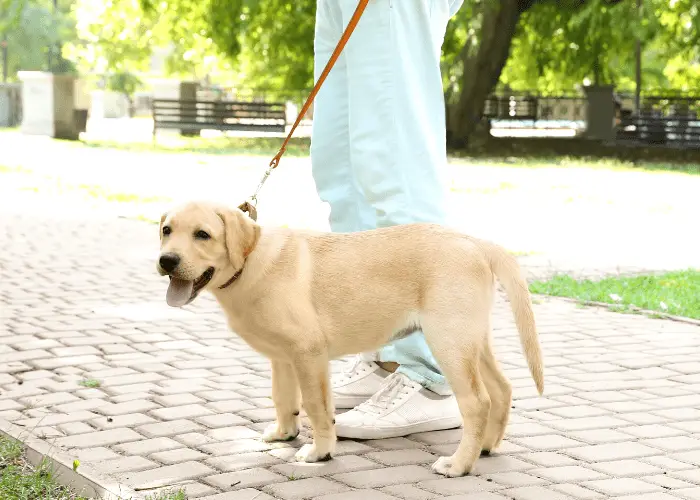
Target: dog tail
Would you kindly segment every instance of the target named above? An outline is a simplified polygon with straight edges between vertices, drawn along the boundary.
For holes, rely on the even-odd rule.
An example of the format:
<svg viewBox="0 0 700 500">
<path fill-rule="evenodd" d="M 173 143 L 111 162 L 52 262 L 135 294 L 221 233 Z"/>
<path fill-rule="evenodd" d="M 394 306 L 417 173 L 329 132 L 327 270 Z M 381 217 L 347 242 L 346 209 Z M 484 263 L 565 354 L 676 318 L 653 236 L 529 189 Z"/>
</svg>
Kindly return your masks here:
<svg viewBox="0 0 700 500">
<path fill-rule="evenodd" d="M 484 249 L 492 271 L 505 288 L 515 320 L 521 343 L 529 369 L 540 395 L 544 392 L 543 362 L 541 349 L 537 332 L 530 294 L 527 282 L 515 257 L 509 253 L 503 248 L 493 243 L 481 241 L 479 245 Z"/>
</svg>

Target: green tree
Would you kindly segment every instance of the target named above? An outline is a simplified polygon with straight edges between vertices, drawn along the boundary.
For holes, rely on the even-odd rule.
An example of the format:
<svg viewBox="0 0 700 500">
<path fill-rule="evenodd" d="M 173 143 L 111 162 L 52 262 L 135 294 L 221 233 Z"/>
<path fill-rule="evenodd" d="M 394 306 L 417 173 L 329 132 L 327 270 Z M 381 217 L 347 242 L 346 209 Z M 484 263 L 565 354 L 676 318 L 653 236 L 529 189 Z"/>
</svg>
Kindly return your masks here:
<svg viewBox="0 0 700 500">
<path fill-rule="evenodd" d="M 69 13 L 60 6 L 56 11 L 50 2 L 28 2 L 16 0 L 0 0 L 5 3 L 7 16 L 3 16 L 0 26 L 0 38 L 6 39 L 8 56 L 8 74 L 11 79 L 15 79 L 18 71 L 43 71 L 50 70 L 57 73 L 67 73 L 74 72 L 74 65 L 62 56 L 60 49 L 63 42 L 74 37 L 75 30 L 74 23 Z"/>
<path fill-rule="evenodd" d="M 499 82 L 512 88 L 557 92 L 572 90 L 586 79 L 598 84 L 613 84 L 631 91 L 634 80 L 634 45 L 638 36 L 643 43 L 645 60 L 645 79 L 656 84 L 694 81 L 700 73 L 698 66 L 698 8 L 696 0 L 645 0 L 641 10 L 630 0 L 465 0 L 464 6 L 450 23 L 444 43 L 442 64 L 448 103 L 448 135 L 453 145 L 464 146 L 481 122 L 485 100 Z M 241 77 L 247 87 L 256 89 L 298 90 L 310 87 L 313 82 L 313 32 L 316 0 L 169 0 L 159 3 L 154 0 L 141 0 L 145 10 L 162 21 L 160 34 L 173 40 L 177 56 L 172 59 L 184 66 L 207 53 L 221 54 L 230 61 L 233 72 Z M 665 44 L 678 55 L 666 62 Z"/>
</svg>

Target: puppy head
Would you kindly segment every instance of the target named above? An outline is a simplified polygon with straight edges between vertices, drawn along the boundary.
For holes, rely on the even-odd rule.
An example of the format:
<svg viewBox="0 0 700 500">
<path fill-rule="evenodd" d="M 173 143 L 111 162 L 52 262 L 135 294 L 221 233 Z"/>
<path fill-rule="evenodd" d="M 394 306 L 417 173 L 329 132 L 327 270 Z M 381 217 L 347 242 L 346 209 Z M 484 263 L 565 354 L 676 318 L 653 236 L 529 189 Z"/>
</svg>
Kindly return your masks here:
<svg viewBox="0 0 700 500">
<path fill-rule="evenodd" d="M 168 304 L 174 307 L 181 307 L 193 301 L 201 291 L 226 283 L 235 273 L 242 269 L 246 258 L 254 248 L 259 236 L 260 227 L 239 209 L 204 203 L 191 202 L 166 213 L 162 216 L 160 224 L 160 253 L 157 265 L 158 273 L 171 277 L 166 299 Z"/>
</svg>

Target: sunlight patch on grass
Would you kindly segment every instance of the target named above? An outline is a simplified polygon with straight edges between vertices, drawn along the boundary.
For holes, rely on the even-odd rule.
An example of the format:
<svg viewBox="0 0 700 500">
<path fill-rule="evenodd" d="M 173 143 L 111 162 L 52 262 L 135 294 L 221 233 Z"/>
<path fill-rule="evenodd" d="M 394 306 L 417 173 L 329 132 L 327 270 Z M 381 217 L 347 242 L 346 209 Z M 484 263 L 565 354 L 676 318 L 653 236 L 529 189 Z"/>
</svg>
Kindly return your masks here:
<svg viewBox="0 0 700 500">
<path fill-rule="evenodd" d="M 644 275 L 628 277 L 611 277 L 598 280 L 578 280 L 566 275 L 559 275 L 545 281 L 535 281 L 530 284 L 531 293 L 576 299 L 580 302 L 598 302 L 610 304 L 612 309 L 622 312 L 633 312 L 640 309 L 666 314 L 696 319 L 700 319 L 700 269 L 683 270 L 654 275 Z"/>
</svg>

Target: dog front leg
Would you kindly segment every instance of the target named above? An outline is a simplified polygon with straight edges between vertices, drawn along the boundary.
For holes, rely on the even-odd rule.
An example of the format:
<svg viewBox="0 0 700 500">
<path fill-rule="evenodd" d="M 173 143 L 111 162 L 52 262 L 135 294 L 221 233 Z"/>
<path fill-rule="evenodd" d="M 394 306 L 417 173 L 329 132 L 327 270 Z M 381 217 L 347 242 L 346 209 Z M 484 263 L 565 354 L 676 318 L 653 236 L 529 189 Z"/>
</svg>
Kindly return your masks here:
<svg viewBox="0 0 700 500">
<path fill-rule="evenodd" d="M 307 355 L 295 360 L 295 368 L 302 393 L 303 405 L 311 424 L 313 432 L 313 442 L 303 446 L 295 456 L 296 460 L 302 462 L 317 462 L 331 459 L 335 450 L 336 438 L 334 423 L 334 406 L 332 402 L 332 393 L 330 385 L 329 366 L 327 356 Z"/>
<path fill-rule="evenodd" d="M 300 429 L 300 407 L 301 397 L 299 385 L 293 366 L 287 363 L 276 361 L 272 361 L 272 397 L 277 417 L 276 423 L 270 425 L 265 431 L 262 438 L 265 442 L 282 441 L 289 441 L 294 439 L 298 436 Z"/>
</svg>

